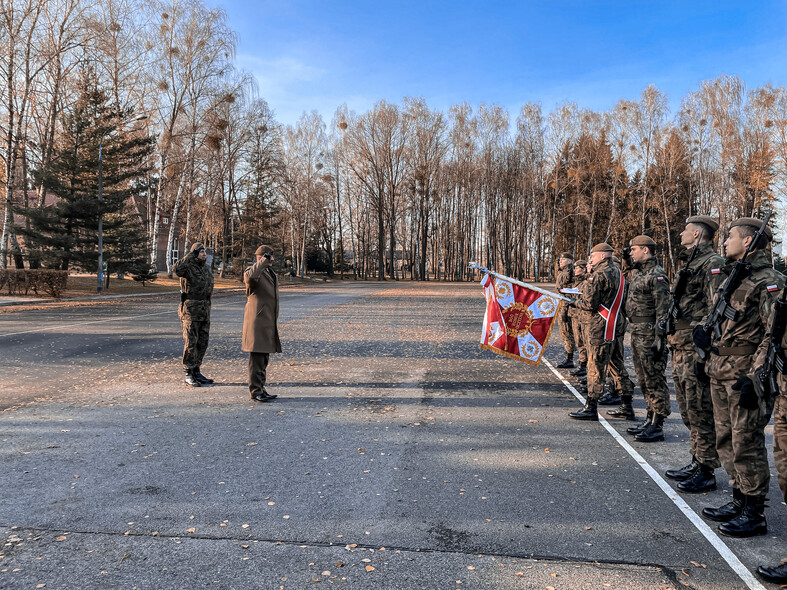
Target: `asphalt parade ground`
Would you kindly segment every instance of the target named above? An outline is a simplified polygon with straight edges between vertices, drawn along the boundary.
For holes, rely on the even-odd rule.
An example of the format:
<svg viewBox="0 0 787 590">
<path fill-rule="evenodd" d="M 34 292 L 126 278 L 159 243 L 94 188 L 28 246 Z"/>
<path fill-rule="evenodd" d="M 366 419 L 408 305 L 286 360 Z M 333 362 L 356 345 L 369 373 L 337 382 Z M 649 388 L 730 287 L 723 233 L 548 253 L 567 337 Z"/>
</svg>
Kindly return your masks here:
<svg viewBox="0 0 787 590">
<path fill-rule="evenodd" d="M 752 575 L 758 564 L 778 564 L 787 545 L 787 510 L 772 479 L 767 536 L 740 540 L 716 535 L 716 525 L 698 516 L 702 508 L 728 502 L 729 487 L 722 468 L 716 471 L 719 490 L 702 495 L 679 495 L 662 472 L 688 462 L 688 435 L 674 403 L 663 444 L 634 443 L 623 421 L 575 422 L 567 414 L 582 404 L 554 365 L 563 353 L 556 329 L 541 365 L 535 368 L 478 349 L 485 300 L 479 284 L 337 283 L 282 289 L 280 325 L 284 354 L 272 356 L 268 389 L 280 398 L 265 404 L 249 402 L 246 384 L 247 355 L 239 351 L 244 297 L 237 293 L 214 298 L 210 346 L 201 372 L 217 380 L 214 386 L 191 389 L 184 382 L 179 360 L 182 344 L 176 297 L 134 299 L 0 312 L 0 536 L 0 588 L 177 589 L 181 588 L 294 589 L 328 585 L 356 589 L 742 589 L 776 588 L 760 582 Z M 635 410 L 645 412 L 641 392 L 635 391 Z"/>
</svg>

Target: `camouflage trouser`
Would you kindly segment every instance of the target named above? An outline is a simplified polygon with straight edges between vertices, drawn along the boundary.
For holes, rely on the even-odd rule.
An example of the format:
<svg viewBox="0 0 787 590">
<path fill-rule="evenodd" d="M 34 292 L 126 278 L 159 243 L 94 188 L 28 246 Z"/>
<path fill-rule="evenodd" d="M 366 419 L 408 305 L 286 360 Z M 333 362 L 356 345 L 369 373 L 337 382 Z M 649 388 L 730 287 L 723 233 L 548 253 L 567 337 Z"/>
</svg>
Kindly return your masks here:
<svg viewBox="0 0 787 590">
<path fill-rule="evenodd" d="M 655 361 L 651 348 L 654 342 L 653 337 L 644 337 L 632 333 L 631 338 L 632 355 L 639 386 L 645 399 L 648 410 L 665 417 L 670 415 L 670 408 L 669 391 L 665 377 L 667 358 L 666 349 L 661 360 Z"/>
<path fill-rule="evenodd" d="M 208 344 L 209 338 L 210 320 L 198 321 L 192 320 L 187 317 L 181 318 L 183 330 L 184 347 L 183 354 L 183 366 L 187 369 L 193 369 L 201 366 Z"/>
<path fill-rule="evenodd" d="M 769 485 L 770 475 L 765 439 L 764 430 L 770 419 L 773 406 L 772 400 L 767 404 L 766 413 L 762 412 L 759 407 L 751 410 L 739 407 L 740 392 L 733 390 L 734 380 L 719 381 L 711 378 L 711 392 L 716 432 L 716 447 L 722 465 L 728 474 L 730 485 L 740 490 L 743 494 L 761 496 L 767 494 Z"/>
<path fill-rule="evenodd" d="M 674 383 L 676 397 L 682 420 L 690 432 L 691 454 L 699 462 L 709 467 L 716 468 L 721 466 L 716 448 L 716 434 L 714 421 L 713 408 L 709 384 L 703 384 L 698 381 L 694 372 L 697 356 L 695 350 L 672 349 L 672 375 Z"/>
<path fill-rule="evenodd" d="M 568 310 L 567 306 L 563 305 L 559 314 L 559 327 L 561 336 L 564 341 L 564 347 L 566 354 L 573 355 L 575 348 L 574 336 L 572 326 L 572 321 L 568 314 Z"/>
<path fill-rule="evenodd" d="M 629 400 L 633 397 L 634 385 L 629 376 L 625 366 L 624 355 L 624 336 L 616 337 L 612 347 L 609 364 L 609 372 L 612 378 L 615 390 L 624 398 Z"/>
<path fill-rule="evenodd" d="M 578 353 L 578 359 L 580 363 L 586 363 L 588 359 L 581 321 L 579 317 L 574 316 L 570 318 L 571 322 L 574 340 Z"/>
<path fill-rule="evenodd" d="M 603 393 L 608 368 L 612 352 L 612 343 L 607 343 L 598 345 L 588 344 L 586 348 L 588 357 L 587 366 L 587 381 L 588 393 L 587 398 L 594 401 L 599 399 Z"/>
<path fill-rule="evenodd" d="M 778 395 L 775 400 L 774 413 L 774 458 L 777 471 L 777 477 L 779 486 L 784 498 L 787 503 L 787 396 L 783 395 Z"/>
</svg>

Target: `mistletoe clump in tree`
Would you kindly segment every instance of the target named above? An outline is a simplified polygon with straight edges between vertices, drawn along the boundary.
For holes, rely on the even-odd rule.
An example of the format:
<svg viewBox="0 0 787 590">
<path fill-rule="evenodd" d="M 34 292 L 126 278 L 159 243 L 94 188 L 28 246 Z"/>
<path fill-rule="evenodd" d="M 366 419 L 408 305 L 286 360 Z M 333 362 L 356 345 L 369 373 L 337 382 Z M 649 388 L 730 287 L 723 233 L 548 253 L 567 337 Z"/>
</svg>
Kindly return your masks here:
<svg viewBox="0 0 787 590">
<path fill-rule="evenodd" d="M 143 197 L 148 189 L 146 181 L 150 157 L 154 147 L 154 138 L 124 127 L 124 123 L 133 118 L 132 111 L 111 104 L 107 94 L 95 85 L 95 76 L 88 70 L 80 76 L 78 98 L 64 114 L 62 135 L 49 164 L 35 172 L 37 179 L 56 199 L 53 205 L 19 209 L 29 220 L 29 227 L 17 227 L 19 234 L 24 236 L 30 261 L 40 261 L 45 267 L 66 270 L 76 268 L 95 273 L 98 263 L 98 220 L 103 217 L 104 256 L 109 273 L 145 274 L 147 281 L 151 271 L 149 249 L 144 224 L 135 204 L 135 197 Z M 102 202 L 98 201 L 98 167 L 101 146 L 103 167 Z"/>
</svg>

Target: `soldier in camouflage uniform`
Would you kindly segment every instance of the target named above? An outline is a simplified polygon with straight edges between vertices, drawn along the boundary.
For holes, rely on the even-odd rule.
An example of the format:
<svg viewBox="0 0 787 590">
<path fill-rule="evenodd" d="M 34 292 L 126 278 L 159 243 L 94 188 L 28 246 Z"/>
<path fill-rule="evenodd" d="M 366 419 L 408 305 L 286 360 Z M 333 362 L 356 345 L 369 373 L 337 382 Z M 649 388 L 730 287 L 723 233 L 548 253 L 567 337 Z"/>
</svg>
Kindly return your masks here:
<svg viewBox="0 0 787 590">
<path fill-rule="evenodd" d="M 669 391 L 665 376 L 667 357 L 665 335 L 658 327 L 659 322 L 666 318 L 671 299 L 667 274 L 655 259 L 656 244 L 649 236 L 641 235 L 631 239 L 627 264 L 632 265 L 628 272 L 629 287 L 626 302 L 626 313 L 629 323 L 633 361 L 640 389 L 645 399 L 649 418 L 640 425 L 626 429 L 640 442 L 654 442 L 664 440 L 663 422 L 670 413 Z"/>
<path fill-rule="evenodd" d="M 179 316 L 182 322 L 184 343 L 183 364 L 186 375 L 185 382 L 194 387 L 212 383 L 214 381 L 202 375 L 200 368 L 209 342 L 211 299 L 214 282 L 211 270 L 206 263 L 206 252 L 203 244 L 195 243 L 190 253 L 176 263 L 174 271 L 181 281 L 181 302 L 179 308 Z"/>
<path fill-rule="evenodd" d="M 766 330 L 773 303 L 784 286 L 784 276 L 773 269 L 770 254 L 766 248 L 773 234 L 766 228 L 765 235 L 758 239 L 753 251 L 748 255 L 743 279 L 731 294 L 730 303 L 735 312 L 734 319 L 722 318 L 719 323 L 720 337 L 698 325 L 693 332 L 694 343 L 700 349 L 711 352 L 705 371 L 709 377 L 714 413 L 717 452 L 733 489 L 733 500 L 718 508 L 704 508 L 702 514 L 712 520 L 723 523 L 719 526 L 720 533 L 735 537 L 747 537 L 766 534 L 767 530 L 764 508 L 770 477 L 764 430 L 769 421 L 773 407 L 772 398 L 760 405 L 752 380 L 755 354 L 763 344 L 767 347 Z M 731 224 L 725 247 L 728 264 L 741 260 L 763 222 L 753 218 L 740 218 Z"/>
<path fill-rule="evenodd" d="M 787 502 L 787 375 L 775 371 L 778 391 L 769 393 L 775 397 L 775 403 L 773 413 L 774 424 L 773 429 L 773 448 L 774 460 L 777 472 L 778 483 L 784 502 Z M 787 584 L 787 562 L 774 566 L 759 566 L 756 571 L 761 577 L 770 582 L 780 584 Z M 787 330 L 783 330 L 781 337 L 782 358 L 784 358 L 783 350 L 787 350 Z M 761 348 L 754 365 L 760 368 L 764 360 L 764 349 Z M 773 313 L 769 320 L 769 334 L 773 326 Z"/>
<path fill-rule="evenodd" d="M 579 420 L 598 420 L 597 403 L 603 392 L 606 376 L 615 339 L 623 337 L 623 322 L 618 321 L 614 325 L 616 330 L 611 334 L 607 334 L 607 321 L 599 313 L 600 305 L 611 309 L 621 287 L 622 273 L 611 261 L 613 250 L 609 244 L 601 243 L 593 247 L 589 260 L 593 270 L 587 280 L 580 298 L 572 301 L 569 305 L 587 313 L 587 322 L 584 334 L 588 357 L 588 390 L 586 404 L 582 410 L 569 413 L 570 417 Z M 612 336 L 610 341 L 605 340 L 608 335 Z"/>
<path fill-rule="evenodd" d="M 559 327 L 561 336 L 564 342 L 565 360 L 557 365 L 558 368 L 574 368 L 574 360 L 575 345 L 571 319 L 569 316 L 567 306 L 561 306 L 561 310 L 559 314 Z M 560 255 L 559 262 L 559 271 L 557 277 L 556 286 L 558 290 L 565 288 L 572 288 L 574 279 L 573 272 L 573 254 L 565 252 Z"/>
<path fill-rule="evenodd" d="M 572 327 L 575 345 L 578 351 L 579 366 L 569 374 L 576 377 L 587 375 L 587 350 L 584 342 L 583 329 L 584 318 L 585 312 L 571 306 L 568 311 Z M 581 291 L 585 285 L 587 270 L 587 261 L 583 260 L 579 260 L 574 263 L 574 276 L 573 287 Z"/>
<path fill-rule="evenodd" d="M 605 392 L 598 401 L 599 405 L 610 405 L 621 404 L 618 408 L 606 412 L 608 416 L 633 420 L 635 416 L 631 404 L 633 397 L 634 385 L 625 366 L 624 353 L 624 337 L 615 339 L 612 347 L 608 371 L 609 375 L 607 381 Z M 617 321 L 621 324 L 621 331 L 625 334 L 628 324 L 625 314 L 621 314 Z M 610 258 L 618 269 L 622 269 L 621 259 L 614 255 Z"/>
<path fill-rule="evenodd" d="M 714 470 L 720 466 L 716 445 L 716 436 L 709 380 L 705 376 L 700 380 L 695 373 L 695 365 L 700 362 L 692 340 L 692 331 L 708 313 L 714 293 L 727 276 L 723 271 L 724 259 L 713 250 L 713 240 L 718 227 L 716 220 L 708 216 L 694 216 L 686 219 L 686 226 L 681 235 L 681 244 L 685 249 L 685 258 L 697 246 L 697 253 L 686 269 L 688 276 L 686 288 L 677 304 L 678 316 L 674 323 L 674 332 L 667 337 L 672 356 L 672 374 L 676 397 L 682 420 L 690 432 L 691 452 L 691 462 L 682 468 L 667 470 L 664 475 L 678 481 L 678 490 L 690 493 L 702 493 L 717 488 Z"/>
</svg>

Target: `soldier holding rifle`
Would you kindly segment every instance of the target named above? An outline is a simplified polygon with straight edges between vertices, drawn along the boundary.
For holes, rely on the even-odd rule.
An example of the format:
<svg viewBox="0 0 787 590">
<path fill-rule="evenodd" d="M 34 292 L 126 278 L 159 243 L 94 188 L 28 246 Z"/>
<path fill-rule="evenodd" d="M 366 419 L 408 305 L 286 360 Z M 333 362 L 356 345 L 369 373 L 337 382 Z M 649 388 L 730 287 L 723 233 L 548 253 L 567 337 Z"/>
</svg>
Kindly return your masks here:
<svg viewBox="0 0 787 590">
<path fill-rule="evenodd" d="M 716 445 L 716 437 L 709 379 L 699 379 L 695 373 L 695 366 L 700 360 L 695 350 L 692 338 L 692 331 L 708 313 L 714 294 L 725 278 L 724 259 L 713 250 L 713 240 L 718 227 L 716 220 L 708 216 L 700 215 L 687 218 L 685 230 L 680 234 L 681 244 L 686 250 L 688 259 L 678 274 L 668 314 L 662 329 L 668 336 L 668 341 L 672 356 L 672 373 L 676 396 L 682 420 L 690 432 L 691 460 L 686 466 L 665 471 L 666 476 L 679 482 L 677 487 L 681 492 L 700 493 L 716 489 L 714 470 L 720 466 Z"/>
<path fill-rule="evenodd" d="M 773 269 L 770 255 L 766 248 L 773 236 L 767 225 L 770 215 L 764 221 L 747 217 L 741 218 L 730 224 L 729 236 L 725 243 L 728 277 L 718 290 L 707 318 L 693 330 L 693 340 L 700 358 L 706 363 L 697 365 L 698 377 L 704 372 L 709 377 L 714 413 L 717 452 L 730 480 L 733 491 L 732 501 L 718 508 L 706 508 L 701 512 L 705 517 L 721 523 L 719 532 L 736 538 L 767 534 L 767 527 L 764 510 L 770 475 L 765 442 L 764 430 L 770 419 L 773 403 L 760 403 L 753 381 L 755 354 L 761 346 L 766 346 L 766 329 L 774 302 L 784 285 L 784 276 Z"/>
</svg>

